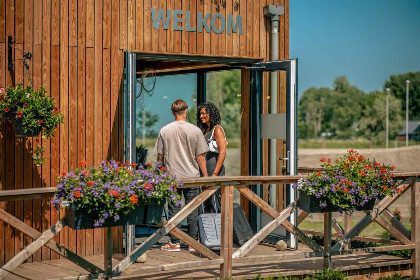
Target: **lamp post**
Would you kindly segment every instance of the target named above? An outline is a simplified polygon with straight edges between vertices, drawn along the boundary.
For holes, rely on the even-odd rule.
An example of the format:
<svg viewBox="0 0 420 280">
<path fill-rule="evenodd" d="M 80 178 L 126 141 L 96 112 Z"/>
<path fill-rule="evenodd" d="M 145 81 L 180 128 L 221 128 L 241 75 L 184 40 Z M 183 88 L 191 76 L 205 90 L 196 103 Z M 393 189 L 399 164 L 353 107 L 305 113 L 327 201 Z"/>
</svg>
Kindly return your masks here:
<svg viewBox="0 0 420 280">
<path fill-rule="evenodd" d="M 408 147 L 409 133 L 408 132 L 409 114 L 409 85 L 410 81 L 408 80 L 406 80 L 406 134 L 405 138 L 406 142 L 406 147 Z"/>
<path fill-rule="evenodd" d="M 389 95 L 390 89 L 388 88 L 386 88 L 386 94 L 387 92 L 386 99 L 386 148 L 388 148 L 389 144 Z"/>
</svg>

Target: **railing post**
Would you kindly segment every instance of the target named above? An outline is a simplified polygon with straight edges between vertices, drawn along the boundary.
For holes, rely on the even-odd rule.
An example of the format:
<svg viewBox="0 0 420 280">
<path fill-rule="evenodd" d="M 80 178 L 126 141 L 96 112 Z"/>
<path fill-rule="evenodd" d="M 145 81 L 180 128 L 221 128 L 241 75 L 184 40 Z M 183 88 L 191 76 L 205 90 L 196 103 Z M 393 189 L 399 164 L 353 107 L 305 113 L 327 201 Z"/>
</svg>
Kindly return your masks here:
<svg viewBox="0 0 420 280">
<path fill-rule="evenodd" d="M 221 241 L 220 256 L 223 258 L 224 262 L 220 267 L 220 274 L 222 279 L 228 279 L 232 277 L 232 259 L 233 237 L 233 194 L 234 186 L 222 186 L 221 211 Z"/>
<path fill-rule="evenodd" d="M 112 228 L 110 227 L 105 227 L 103 230 L 103 235 L 104 255 L 104 270 L 107 274 L 109 276 L 112 272 Z"/>
<path fill-rule="evenodd" d="M 344 235 L 346 235 L 352 228 L 352 226 L 351 215 L 347 213 L 344 216 Z M 351 249 L 351 241 L 350 241 L 345 245 L 344 249 L 347 250 Z"/>
<path fill-rule="evenodd" d="M 324 215 L 324 248 L 325 252 L 329 255 L 325 256 L 324 257 L 324 268 L 329 270 L 332 266 L 331 259 L 331 247 L 332 227 L 332 212 L 325 212 Z"/>
<path fill-rule="evenodd" d="M 411 217 L 411 241 L 415 243 L 415 248 L 412 254 L 413 269 L 412 276 L 416 279 L 420 279 L 420 223 L 418 220 L 420 217 L 420 182 L 417 178 L 417 180 L 411 190 L 411 208 L 412 212 Z"/>
</svg>

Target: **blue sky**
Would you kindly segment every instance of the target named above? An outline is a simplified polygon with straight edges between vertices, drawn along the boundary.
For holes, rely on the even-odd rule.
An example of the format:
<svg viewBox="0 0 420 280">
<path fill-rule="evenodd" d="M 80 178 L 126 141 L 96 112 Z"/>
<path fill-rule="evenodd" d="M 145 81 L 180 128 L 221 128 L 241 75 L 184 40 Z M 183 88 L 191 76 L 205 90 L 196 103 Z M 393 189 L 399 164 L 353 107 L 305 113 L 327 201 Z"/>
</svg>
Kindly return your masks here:
<svg viewBox="0 0 420 280">
<path fill-rule="evenodd" d="M 350 82 L 365 92 L 376 90 L 381 90 L 386 79 L 392 74 L 403 73 L 413 71 L 420 71 L 420 0 L 414 0 L 320 0 L 290 0 L 290 57 L 297 57 L 299 61 L 299 89 L 300 95 L 309 87 L 331 86 L 334 78 L 340 75 L 346 75 Z"/>
</svg>

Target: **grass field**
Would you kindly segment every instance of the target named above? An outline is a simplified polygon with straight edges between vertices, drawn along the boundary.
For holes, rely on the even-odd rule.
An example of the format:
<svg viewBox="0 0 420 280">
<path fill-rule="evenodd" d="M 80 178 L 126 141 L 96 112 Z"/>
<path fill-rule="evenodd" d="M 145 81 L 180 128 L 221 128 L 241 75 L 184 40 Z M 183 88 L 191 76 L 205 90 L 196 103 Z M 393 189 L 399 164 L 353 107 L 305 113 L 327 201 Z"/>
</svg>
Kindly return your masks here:
<svg viewBox="0 0 420 280">
<path fill-rule="evenodd" d="M 298 139 L 298 148 L 301 149 L 356 149 L 385 148 L 385 142 L 370 142 L 365 139 Z M 401 147 L 405 147 L 405 141 L 389 141 L 389 148 Z M 420 145 L 420 142 L 409 141 L 409 146 Z"/>
</svg>

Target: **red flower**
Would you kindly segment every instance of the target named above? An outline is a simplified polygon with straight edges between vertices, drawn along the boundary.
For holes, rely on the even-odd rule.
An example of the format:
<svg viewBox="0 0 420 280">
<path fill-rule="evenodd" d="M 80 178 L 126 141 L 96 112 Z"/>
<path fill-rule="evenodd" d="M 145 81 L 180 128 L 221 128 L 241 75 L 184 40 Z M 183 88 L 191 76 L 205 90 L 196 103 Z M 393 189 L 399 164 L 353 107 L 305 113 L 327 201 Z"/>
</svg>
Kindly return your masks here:
<svg viewBox="0 0 420 280">
<path fill-rule="evenodd" d="M 321 161 L 322 162 L 326 162 L 327 160 L 325 157 L 321 158 L 320 162 Z"/>
<path fill-rule="evenodd" d="M 69 173 L 65 170 L 62 170 L 61 173 L 62 176 L 67 176 L 68 174 Z"/>
<path fill-rule="evenodd" d="M 86 184 L 90 187 L 94 186 L 95 184 L 95 182 L 93 181 L 88 181 Z"/>
<path fill-rule="evenodd" d="M 314 173 L 318 176 L 321 176 L 322 174 L 322 172 L 318 171 Z"/>
<path fill-rule="evenodd" d="M 114 197 L 117 197 L 121 194 L 117 191 L 112 190 L 108 192 L 110 193 L 109 194 Z"/>
<path fill-rule="evenodd" d="M 79 191 L 74 191 L 73 194 L 73 196 L 77 198 L 81 198 L 82 197 L 82 193 Z"/>
<path fill-rule="evenodd" d="M 342 190 L 346 193 L 349 193 L 349 190 L 346 188 L 345 188 Z"/>
<path fill-rule="evenodd" d="M 163 165 L 160 169 L 163 171 L 166 171 L 166 169 Z"/>
<path fill-rule="evenodd" d="M 58 112 L 59 110 L 56 106 L 53 110 L 54 113 Z"/>
<path fill-rule="evenodd" d="M 361 177 L 365 177 L 366 175 L 367 174 L 363 171 L 360 173 Z"/>
<path fill-rule="evenodd" d="M 136 168 L 138 165 L 139 164 L 133 163 L 130 165 L 134 168 Z"/>
<path fill-rule="evenodd" d="M 390 168 L 391 170 L 395 170 L 396 167 L 395 166 L 391 166 Z"/>
<path fill-rule="evenodd" d="M 39 124 L 45 123 L 44 122 L 44 120 L 42 118 L 40 121 L 39 119 Z"/>
<path fill-rule="evenodd" d="M 366 186 L 361 187 L 364 189 L 366 189 Z"/>
<path fill-rule="evenodd" d="M 387 190 L 388 187 L 385 185 L 381 187 L 384 189 L 382 190 Z"/>
<path fill-rule="evenodd" d="M 335 186 L 336 189 L 340 189 L 340 186 L 338 185 Z"/>
<path fill-rule="evenodd" d="M 151 166 L 151 163 L 146 163 L 146 166 Z"/>
<path fill-rule="evenodd" d="M 133 203 L 131 204 L 135 204 L 134 205 L 138 203 L 138 197 L 136 195 L 132 195 L 129 200 Z"/>
<path fill-rule="evenodd" d="M 85 171 L 81 174 L 85 177 L 87 177 L 91 176 L 90 172 L 86 170 L 87 171 Z"/>
<path fill-rule="evenodd" d="M 7 113 L 11 110 L 9 108 L 5 108 L 4 111 L 5 112 Z"/>
<path fill-rule="evenodd" d="M 358 157 L 359 161 L 362 161 L 366 158 L 362 155 L 361 155 Z"/>
<path fill-rule="evenodd" d="M 331 159 L 328 159 L 327 162 L 329 164 L 331 164 Z"/>
<path fill-rule="evenodd" d="M 21 118 L 23 116 L 23 112 L 22 111 L 18 111 L 16 114 L 17 119 L 18 118 Z"/>
<path fill-rule="evenodd" d="M 147 190 L 153 190 L 154 188 L 152 184 L 150 183 L 144 183 L 143 186 L 144 189 Z"/>
<path fill-rule="evenodd" d="M 0 101 L 4 100 L 4 95 L 0 95 Z"/>
<path fill-rule="evenodd" d="M 26 103 L 24 103 L 23 107 L 26 108 L 28 107 L 28 104 Z"/>
<path fill-rule="evenodd" d="M 80 163 L 81 167 L 83 167 L 87 165 L 87 162 L 85 160 L 81 160 Z"/>
</svg>

